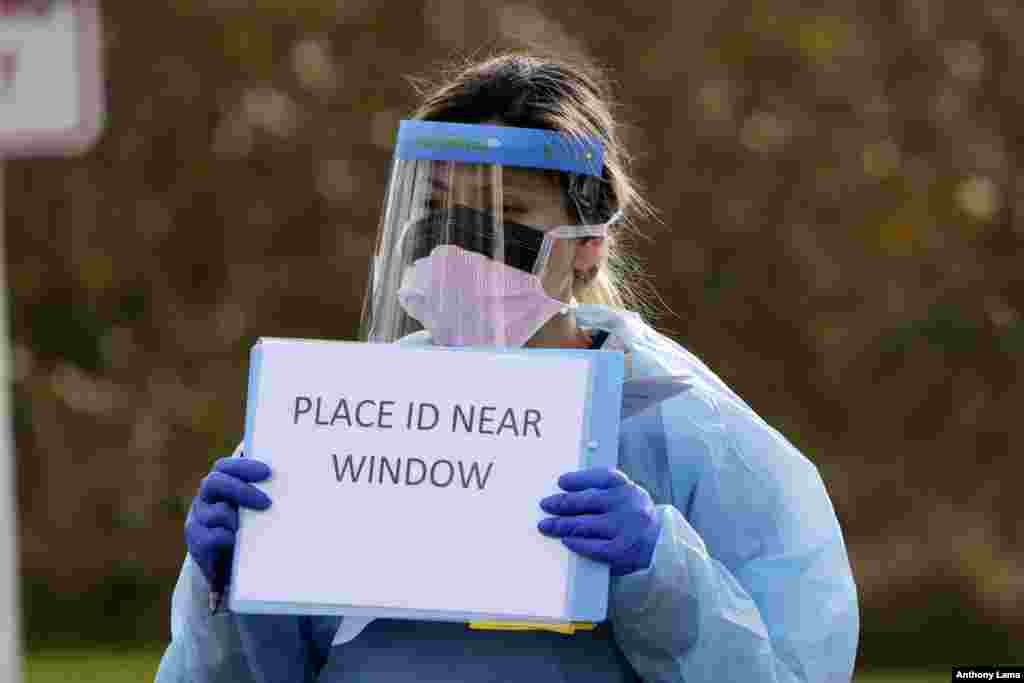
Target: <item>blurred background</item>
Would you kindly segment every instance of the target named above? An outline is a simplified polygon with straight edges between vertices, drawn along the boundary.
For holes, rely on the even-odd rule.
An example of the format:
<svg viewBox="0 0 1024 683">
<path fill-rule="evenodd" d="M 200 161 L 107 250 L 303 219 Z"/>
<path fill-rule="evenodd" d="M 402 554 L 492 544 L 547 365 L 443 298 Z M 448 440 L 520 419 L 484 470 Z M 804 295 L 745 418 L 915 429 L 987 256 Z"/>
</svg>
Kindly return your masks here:
<svg viewBox="0 0 1024 683">
<path fill-rule="evenodd" d="M 406 76 L 435 76 L 441 66 L 523 38 L 591 56 L 612 71 L 637 172 L 661 215 L 632 246 L 665 304 L 654 324 L 702 358 L 820 468 L 844 529 L 863 608 L 859 669 L 942 669 L 956 663 L 1024 664 L 1024 553 L 1020 507 L 1024 349 L 1024 182 L 1020 181 L 1024 10 L 1015 0 L 727 0 L 642 2 L 409 0 L 176 0 L 166 3 L 101 2 L 108 115 L 100 143 L 82 158 L 8 162 L 6 248 L 14 367 L 14 409 L 24 638 L 29 652 L 141 651 L 150 675 L 169 636 L 169 600 L 184 554 L 183 517 L 202 476 L 241 439 L 249 348 L 260 335 L 354 339 L 396 126 L 417 102 Z"/>
</svg>

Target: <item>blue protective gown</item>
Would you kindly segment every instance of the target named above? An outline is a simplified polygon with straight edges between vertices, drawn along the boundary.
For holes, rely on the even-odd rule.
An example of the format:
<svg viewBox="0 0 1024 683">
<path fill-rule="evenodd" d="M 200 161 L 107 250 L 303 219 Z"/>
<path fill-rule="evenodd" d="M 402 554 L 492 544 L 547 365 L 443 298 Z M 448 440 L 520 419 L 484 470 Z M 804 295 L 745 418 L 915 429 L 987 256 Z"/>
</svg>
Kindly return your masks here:
<svg viewBox="0 0 1024 683">
<path fill-rule="evenodd" d="M 549 632 L 474 631 L 464 624 L 376 619 L 348 643 L 331 646 L 342 617 L 208 614 L 208 584 L 196 565 L 187 555 L 172 599 L 172 640 L 159 666 L 157 683 L 355 681 L 393 682 L 470 681 L 611 681 L 850 682 L 859 634 L 857 594 L 840 527 L 817 468 L 693 355 L 644 323 L 638 315 L 585 304 L 576 310 L 581 325 L 608 330 L 629 352 L 631 377 L 688 376 L 689 389 L 622 422 L 618 467 L 651 494 L 663 525 L 650 568 L 612 579 L 608 621 L 596 630 L 568 636 Z M 401 343 L 430 343 L 423 332 Z"/>
</svg>

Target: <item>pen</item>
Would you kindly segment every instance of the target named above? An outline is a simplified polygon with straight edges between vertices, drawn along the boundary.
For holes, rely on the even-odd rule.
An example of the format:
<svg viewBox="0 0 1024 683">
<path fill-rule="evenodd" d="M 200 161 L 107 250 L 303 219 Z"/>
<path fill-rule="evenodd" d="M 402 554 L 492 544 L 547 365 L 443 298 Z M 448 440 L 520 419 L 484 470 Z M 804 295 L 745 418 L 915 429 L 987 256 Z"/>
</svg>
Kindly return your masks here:
<svg viewBox="0 0 1024 683">
<path fill-rule="evenodd" d="M 209 593 L 209 615 L 214 616 L 220 612 L 223 602 L 223 592 L 214 590 L 211 589 Z M 244 453 L 241 449 L 241 444 L 235 451 L 234 457 L 244 457 Z"/>
<path fill-rule="evenodd" d="M 209 612 L 210 616 L 213 616 L 220 612 L 223 600 L 223 594 L 220 592 L 211 590 L 209 594 Z"/>
</svg>

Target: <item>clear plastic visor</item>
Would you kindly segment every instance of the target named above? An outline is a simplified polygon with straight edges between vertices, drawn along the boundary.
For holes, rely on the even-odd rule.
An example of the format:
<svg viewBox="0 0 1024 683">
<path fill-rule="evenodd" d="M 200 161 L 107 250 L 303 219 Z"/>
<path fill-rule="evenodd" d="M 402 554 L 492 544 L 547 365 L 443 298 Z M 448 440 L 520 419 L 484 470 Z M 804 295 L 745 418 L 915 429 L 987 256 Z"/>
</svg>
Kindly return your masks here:
<svg viewBox="0 0 1024 683">
<path fill-rule="evenodd" d="M 572 298 L 576 249 L 581 238 L 604 236 L 607 225 L 579 226 L 579 216 L 566 191 L 575 174 L 556 170 L 430 159 L 394 160 L 371 271 L 371 284 L 363 314 L 363 338 L 373 341 L 392 341 L 422 327 L 400 307 L 398 295 L 413 265 L 436 254 L 457 254 L 478 262 L 486 258 L 490 289 L 508 295 L 510 288 L 526 288 L 535 277 L 549 298 L 567 302 Z M 480 285 L 479 281 L 469 282 L 436 270 L 430 286 L 436 288 L 438 296 L 455 295 L 454 289 Z"/>
</svg>

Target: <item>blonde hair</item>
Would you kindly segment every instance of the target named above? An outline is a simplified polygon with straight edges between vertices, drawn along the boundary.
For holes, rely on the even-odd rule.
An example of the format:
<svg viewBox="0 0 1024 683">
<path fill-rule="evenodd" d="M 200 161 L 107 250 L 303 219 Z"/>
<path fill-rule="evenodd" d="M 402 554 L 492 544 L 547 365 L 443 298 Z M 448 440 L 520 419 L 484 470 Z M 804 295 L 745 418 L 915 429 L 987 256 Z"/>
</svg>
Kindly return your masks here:
<svg viewBox="0 0 1024 683">
<path fill-rule="evenodd" d="M 469 60 L 442 69 L 439 82 L 416 77 L 409 79 L 423 99 L 412 118 L 460 123 L 476 123 L 498 119 L 507 125 L 555 130 L 575 137 L 596 139 L 604 145 L 604 166 L 598 196 L 589 221 L 604 222 L 618 209 L 623 217 L 610 226 L 596 276 L 587 282 L 574 284 L 574 296 L 580 302 L 636 311 L 649 318 L 657 313 L 642 295 L 644 290 L 654 291 L 634 257 L 628 254 L 624 243 L 627 235 L 643 236 L 635 227 L 637 220 L 657 218 L 654 209 L 641 195 L 639 185 L 630 172 L 631 159 L 621 138 L 620 127 L 614 116 L 610 81 L 602 69 L 580 57 L 570 58 L 534 48 L 499 51 L 481 60 Z"/>
</svg>

